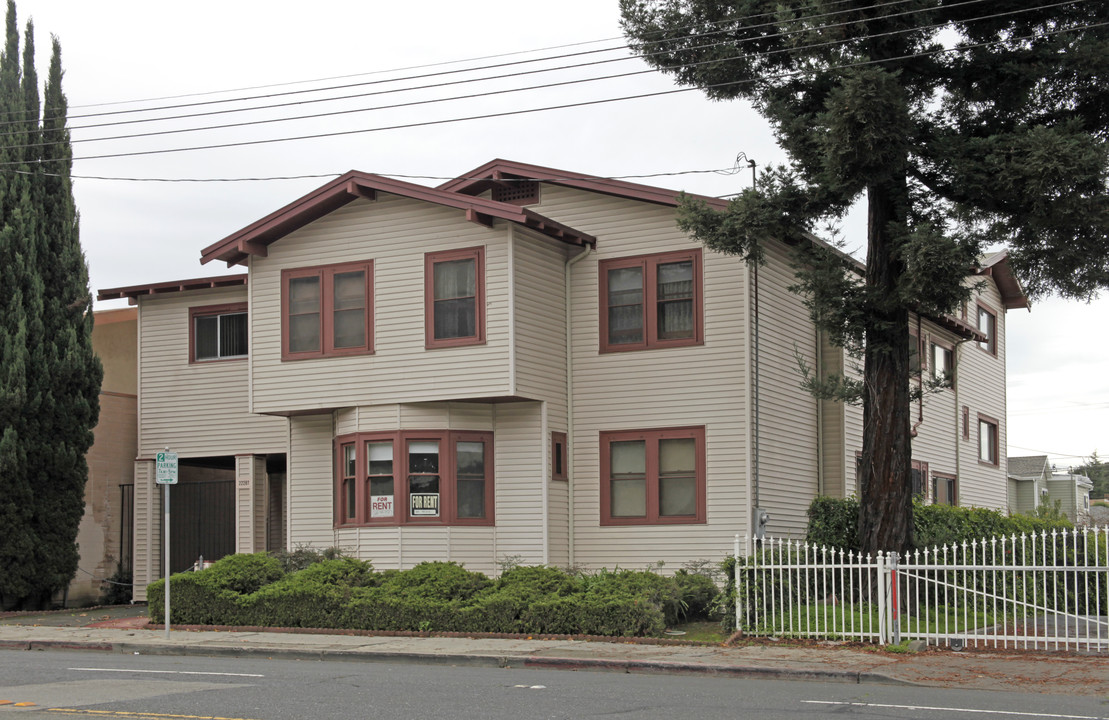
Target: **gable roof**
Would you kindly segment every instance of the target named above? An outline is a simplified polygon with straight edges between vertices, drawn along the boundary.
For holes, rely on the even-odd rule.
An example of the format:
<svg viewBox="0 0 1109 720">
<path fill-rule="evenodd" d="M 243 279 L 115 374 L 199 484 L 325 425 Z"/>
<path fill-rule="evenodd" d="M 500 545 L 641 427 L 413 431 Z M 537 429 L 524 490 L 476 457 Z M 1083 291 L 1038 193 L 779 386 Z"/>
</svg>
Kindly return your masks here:
<svg viewBox="0 0 1109 720">
<path fill-rule="evenodd" d="M 595 238 L 520 206 L 454 193 L 367 173 L 352 170 L 270 214 L 202 250 L 201 263 L 222 259 L 230 265 L 242 263 L 249 255 L 266 256 L 268 245 L 358 198 L 373 200 L 381 192 L 463 210 L 468 221 L 491 226 L 493 219 L 503 219 L 535 230 L 564 242 L 577 245 L 595 244 Z"/>
<path fill-rule="evenodd" d="M 715 209 L 724 210 L 729 202 L 723 199 L 623 181 L 501 159 L 495 159 L 466 173 L 462 177 L 438 185 L 439 190 L 468 195 L 475 195 L 511 179 L 527 179 L 670 206 L 677 206 L 682 194 L 702 200 Z"/>
<path fill-rule="evenodd" d="M 997 286 L 1001 295 L 1003 305 L 1006 309 L 1021 308 L 1030 308 L 1031 304 L 1019 280 L 1013 272 L 1011 267 L 1008 251 L 1001 251 L 983 259 L 978 268 L 976 274 L 987 276 L 992 278 Z"/>
<path fill-rule="evenodd" d="M 1032 456 L 1011 457 L 1007 458 L 1007 476 L 1017 478 L 1037 479 L 1043 477 L 1048 468 L 1048 456 L 1044 455 Z"/>
</svg>

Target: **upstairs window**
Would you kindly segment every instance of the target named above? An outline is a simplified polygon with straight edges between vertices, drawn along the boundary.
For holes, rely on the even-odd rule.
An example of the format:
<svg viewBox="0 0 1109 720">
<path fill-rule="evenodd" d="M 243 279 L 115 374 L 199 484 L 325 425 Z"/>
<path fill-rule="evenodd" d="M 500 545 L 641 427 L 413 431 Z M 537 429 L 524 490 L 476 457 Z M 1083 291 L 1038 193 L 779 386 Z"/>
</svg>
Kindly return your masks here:
<svg viewBox="0 0 1109 720">
<path fill-rule="evenodd" d="M 247 303 L 237 303 L 226 305 L 190 308 L 190 362 L 205 362 L 247 358 L 248 352 Z"/>
<path fill-rule="evenodd" d="M 933 342 L 931 345 L 931 372 L 933 380 L 945 387 L 952 388 L 954 385 L 954 353 L 952 349 Z"/>
<path fill-rule="evenodd" d="M 999 424 L 997 420 L 979 414 L 979 435 L 978 439 L 979 451 L 979 463 L 999 466 Z"/>
<path fill-rule="evenodd" d="M 425 347 L 432 348 L 479 344 L 485 343 L 485 327 L 484 246 L 461 250 L 429 253 L 425 254 Z"/>
<path fill-rule="evenodd" d="M 600 352 L 612 352 L 702 344 L 703 340 L 701 250 L 683 251 L 602 261 L 599 266 L 600 280 Z"/>
<path fill-rule="evenodd" d="M 986 341 L 978 343 L 979 347 L 993 355 L 997 355 L 997 318 L 996 313 L 979 303 L 977 311 L 977 329 L 987 338 Z"/>
<path fill-rule="evenodd" d="M 282 360 L 289 360 L 372 353 L 372 291 L 373 261 L 357 262 L 282 271 Z"/>
</svg>

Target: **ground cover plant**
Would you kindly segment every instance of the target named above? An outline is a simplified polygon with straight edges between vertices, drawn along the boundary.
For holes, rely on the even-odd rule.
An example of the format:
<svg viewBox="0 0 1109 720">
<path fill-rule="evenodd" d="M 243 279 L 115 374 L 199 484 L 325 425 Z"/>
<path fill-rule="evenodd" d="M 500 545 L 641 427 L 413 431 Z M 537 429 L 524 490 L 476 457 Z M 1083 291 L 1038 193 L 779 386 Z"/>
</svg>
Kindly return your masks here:
<svg viewBox="0 0 1109 720">
<path fill-rule="evenodd" d="M 297 551 L 296 562 L 289 562 L 288 552 L 279 557 L 262 554 L 227 556 L 203 571 L 181 573 L 171 576 L 171 623 L 184 624 L 358 629 L 363 630 L 627 636 L 656 636 L 680 622 L 706 619 L 716 605 L 716 586 L 708 576 L 687 570 L 671 578 L 648 571 L 615 570 L 581 573 L 542 566 L 516 566 L 493 579 L 450 562 L 427 562 L 405 571 L 375 571 L 370 563 L 328 552 Z M 149 615 L 154 622 L 163 618 L 164 579 L 148 586 Z"/>
</svg>

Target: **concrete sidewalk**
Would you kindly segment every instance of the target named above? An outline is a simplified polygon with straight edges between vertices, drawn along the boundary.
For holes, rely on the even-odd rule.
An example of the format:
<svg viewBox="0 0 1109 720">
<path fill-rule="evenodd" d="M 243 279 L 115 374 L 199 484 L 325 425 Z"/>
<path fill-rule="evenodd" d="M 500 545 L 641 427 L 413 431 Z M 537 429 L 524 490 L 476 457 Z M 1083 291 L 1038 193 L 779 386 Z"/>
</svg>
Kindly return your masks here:
<svg viewBox="0 0 1109 720">
<path fill-rule="evenodd" d="M 82 650 L 122 654 L 253 657 L 451 665 L 705 675 L 851 683 L 884 683 L 1109 697 L 1109 656 L 976 650 L 960 652 L 931 649 L 919 653 L 897 654 L 856 646 L 762 642 L 743 646 L 663 644 L 515 638 L 419 637 L 291 631 L 215 630 L 173 629 L 167 641 L 163 630 L 123 626 L 126 622 L 114 622 L 115 627 L 70 627 L 0 624 L 0 650 Z"/>
</svg>

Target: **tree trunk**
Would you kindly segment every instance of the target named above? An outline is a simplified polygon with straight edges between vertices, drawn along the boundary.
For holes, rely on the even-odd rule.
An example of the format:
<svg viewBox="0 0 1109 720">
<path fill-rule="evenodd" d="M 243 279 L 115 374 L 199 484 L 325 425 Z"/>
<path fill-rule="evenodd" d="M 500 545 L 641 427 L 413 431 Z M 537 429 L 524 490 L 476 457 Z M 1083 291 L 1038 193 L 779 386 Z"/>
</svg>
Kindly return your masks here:
<svg viewBox="0 0 1109 720">
<path fill-rule="evenodd" d="M 907 198 L 904 184 L 868 186 L 868 250 L 866 280 L 872 298 L 883 298 L 874 302 L 871 322 L 867 330 L 864 372 L 864 419 L 862 456 L 859 471 L 859 543 L 863 552 L 872 554 L 878 551 L 905 551 L 913 545 L 909 380 L 909 315 L 896 290 L 905 265 L 897 256 L 896 243 L 890 231 L 890 223 L 904 220 Z"/>
</svg>

